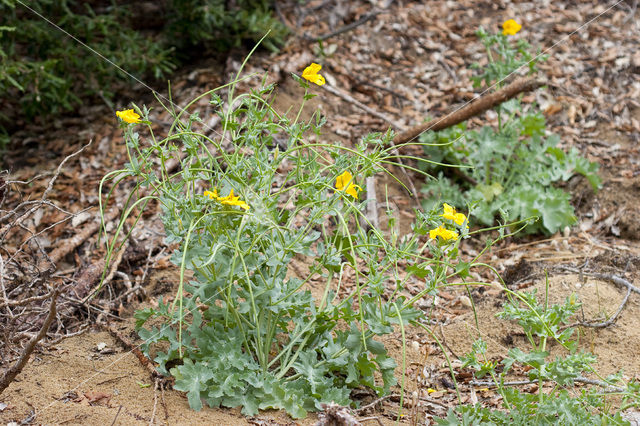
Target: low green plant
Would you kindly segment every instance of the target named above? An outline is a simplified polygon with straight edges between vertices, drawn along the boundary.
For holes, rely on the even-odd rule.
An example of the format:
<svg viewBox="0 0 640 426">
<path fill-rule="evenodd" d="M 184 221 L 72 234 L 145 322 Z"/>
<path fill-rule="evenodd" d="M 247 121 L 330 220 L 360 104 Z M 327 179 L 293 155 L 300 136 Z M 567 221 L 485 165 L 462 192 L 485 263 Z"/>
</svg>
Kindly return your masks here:
<svg viewBox="0 0 640 426">
<path fill-rule="evenodd" d="M 477 130 L 468 129 L 466 122 L 439 132 L 427 132 L 421 136 L 426 156 L 436 163 L 445 163 L 459 167 L 457 174 L 452 174 L 441 166 L 433 163 L 424 163 L 423 169 L 437 177 L 423 185 L 422 191 L 430 196 L 423 202 L 428 209 L 439 198 L 450 201 L 457 207 L 475 203 L 474 215 L 479 222 L 490 226 L 501 211 L 508 221 L 516 221 L 531 217 L 540 218 L 525 228 L 525 232 L 551 234 L 577 222 L 570 201 L 570 195 L 553 184 L 566 181 L 574 175 L 579 174 L 586 177 L 594 190 L 599 188 L 598 164 L 581 157 L 575 147 L 566 152 L 556 146 L 561 142 L 559 136 L 547 133 L 545 117 L 533 107 L 524 109 L 519 99 L 512 99 L 497 107 L 498 127 L 484 126 Z M 472 78 L 477 88 L 484 82 L 487 87 L 498 87 L 505 78 L 521 67 L 528 66 L 532 73 L 536 70 L 536 62 L 545 57 L 529 53 L 530 47 L 522 38 L 511 44 L 509 36 L 499 33 L 490 35 L 481 28 L 477 33 L 485 46 L 489 61 L 484 67 L 477 64 L 472 67 L 478 70 L 478 75 Z"/>
<path fill-rule="evenodd" d="M 516 347 L 509 350 L 507 356 L 498 364 L 488 359 L 486 343 L 481 339 L 474 341 L 471 352 L 462 358 L 463 366 L 471 369 L 476 378 L 489 377 L 502 397 L 503 410 L 496 410 L 478 405 L 462 405 L 450 410 L 446 418 L 437 420 L 438 425 L 462 424 L 467 425 L 483 424 L 504 425 L 516 424 L 565 425 L 579 425 L 628 424 L 620 415 L 623 410 L 638 403 L 637 383 L 632 382 L 614 392 L 623 395 L 625 403 L 621 409 L 615 410 L 607 403 L 606 386 L 613 387 L 621 382 L 621 375 L 610 376 L 601 382 L 605 388 L 592 387 L 578 391 L 573 388 L 575 380 L 583 377 L 583 373 L 596 373 L 593 367 L 597 358 L 589 352 L 577 352 L 577 340 L 572 339 L 576 329 L 564 326 L 581 307 L 575 295 L 568 296 L 562 304 L 549 304 L 548 281 L 544 299 L 541 303 L 536 292 L 507 292 L 508 300 L 497 317 L 501 319 L 516 321 L 522 329 L 531 349 L 526 351 Z M 524 392 L 509 386 L 505 379 L 524 370 L 532 383 L 538 383 L 537 393 Z M 552 359 L 547 346 L 553 341 L 565 350 L 565 354 L 557 355 Z"/>
<path fill-rule="evenodd" d="M 167 244 L 178 245 L 171 258 L 181 271 L 175 299 L 135 313 L 143 352 L 154 359 L 160 372 L 175 377 L 175 388 L 186 392 L 191 407 L 241 406 L 247 416 L 268 408 L 282 409 L 299 418 L 326 403 L 350 404 L 350 391 L 363 385 L 383 396 L 396 382 L 394 371 L 396 365 L 379 338 L 390 333 L 426 316 L 413 305 L 424 297 L 434 297 L 440 288 L 456 278 L 466 279 L 473 264 L 458 261 L 459 241 L 468 237 L 467 216 L 450 208 L 419 212 L 411 234 L 402 237 L 393 232 L 395 217 L 388 213 L 389 233 L 382 233 L 362 215 L 366 204 L 359 183 L 376 173 L 389 173 L 383 166 L 393 163 L 392 133 L 368 135 L 353 147 L 307 140 L 308 133 L 320 136 L 325 119 L 316 113 L 307 121 L 300 120 L 302 106 L 283 115 L 273 110 L 271 85 L 234 97 L 235 81 L 226 87 L 229 95 L 225 102 L 218 94 L 219 88 L 199 96 L 190 105 L 207 95 L 221 119 L 224 138 L 210 138 L 193 129 L 202 120 L 198 115 L 172 111 L 175 120 L 167 136 L 158 140 L 149 127 L 149 137 L 143 138 L 136 130 L 140 124 L 150 124 L 146 107 L 120 113 L 129 159 L 124 169 L 113 171 L 104 178 L 100 188 L 113 183 L 101 205 L 102 212 L 119 184 L 133 183 L 120 225 L 108 246 L 108 259 L 121 247 L 124 224 L 130 217 L 135 225 L 151 199 L 160 202 Z M 302 74 L 318 84 L 324 83 L 316 63 Z M 303 262 L 309 270 L 300 276 L 292 272 L 291 262 Z M 170 174 L 165 166 L 171 159 L 180 161 L 179 171 Z M 302 104 L 313 96 L 306 81 L 294 76 L 306 90 Z M 412 295 L 406 288 L 417 280 L 419 291 Z"/>
</svg>

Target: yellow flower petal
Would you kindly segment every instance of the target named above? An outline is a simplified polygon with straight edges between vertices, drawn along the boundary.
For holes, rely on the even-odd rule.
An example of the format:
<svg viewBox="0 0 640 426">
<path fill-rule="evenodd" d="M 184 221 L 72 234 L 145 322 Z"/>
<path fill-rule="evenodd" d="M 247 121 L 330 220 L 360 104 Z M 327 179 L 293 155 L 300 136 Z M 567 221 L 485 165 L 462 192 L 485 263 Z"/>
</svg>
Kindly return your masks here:
<svg viewBox="0 0 640 426">
<path fill-rule="evenodd" d="M 131 124 L 139 123 L 141 121 L 140 119 L 140 115 L 139 115 L 132 110 L 134 109 L 130 109 L 128 110 L 118 111 L 117 110 L 116 115 L 124 121 Z"/>
<path fill-rule="evenodd" d="M 325 78 L 321 75 L 317 74 L 315 75 L 309 76 L 308 80 L 320 86 L 326 83 Z"/>
<path fill-rule="evenodd" d="M 211 199 L 218 199 L 218 194 L 216 189 L 212 190 L 214 191 L 204 191 L 203 195 L 208 197 Z"/>
<path fill-rule="evenodd" d="M 316 74 L 321 70 L 322 66 L 319 64 L 315 63 L 311 63 L 308 67 L 307 66 L 303 72 L 303 76 L 306 74 Z"/>
<path fill-rule="evenodd" d="M 429 231 L 429 235 L 431 239 L 435 239 L 439 236 L 440 237 L 445 241 L 451 240 L 455 240 L 457 239 L 459 235 L 457 232 L 449 230 L 445 228 L 441 225 L 439 227 Z"/>
<path fill-rule="evenodd" d="M 443 207 L 444 212 L 441 216 L 446 219 L 454 221 L 458 225 L 462 225 L 466 219 L 465 215 L 461 213 L 457 213 L 454 207 L 451 206 L 444 202 Z"/>
<path fill-rule="evenodd" d="M 522 26 L 512 19 L 509 19 L 503 23 L 503 34 L 506 35 L 514 35 L 518 33 L 522 27 Z"/>
<path fill-rule="evenodd" d="M 307 80 L 320 86 L 326 82 L 324 77 L 318 73 L 322 66 L 316 63 L 313 63 L 303 70 L 302 77 Z"/>
<path fill-rule="evenodd" d="M 245 210 L 249 210 L 249 205 L 245 202 L 239 199 L 239 196 L 234 196 L 233 188 L 232 190 L 231 188 L 229 195 L 225 197 L 220 197 L 216 198 L 221 202 L 221 204 L 233 206 L 238 206 Z"/>
<path fill-rule="evenodd" d="M 340 175 L 336 178 L 336 183 L 335 185 L 337 190 L 342 190 L 351 182 L 353 177 L 349 171 L 345 171 Z"/>
<path fill-rule="evenodd" d="M 347 187 L 347 188 L 345 192 L 350 195 L 354 197 L 356 199 L 358 199 L 358 192 L 361 191 L 362 191 L 362 189 L 359 185 L 351 184 Z"/>
<path fill-rule="evenodd" d="M 352 183 L 353 177 L 349 171 L 346 171 L 336 178 L 336 182 L 335 186 L 338 191 L 342 191 L 344 190 L 347 194 L 352 196 L 356 199 L 358 199 L 358 192 L 363 190 L 360 186 Z"/>
</svg>

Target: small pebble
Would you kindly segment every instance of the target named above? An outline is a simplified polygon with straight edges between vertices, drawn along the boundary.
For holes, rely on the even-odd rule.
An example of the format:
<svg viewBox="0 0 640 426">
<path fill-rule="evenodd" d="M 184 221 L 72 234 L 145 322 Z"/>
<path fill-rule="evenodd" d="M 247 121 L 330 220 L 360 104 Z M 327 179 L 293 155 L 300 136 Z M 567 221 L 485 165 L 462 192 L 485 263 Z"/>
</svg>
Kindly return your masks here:
<svg viewBox="0 0 640 426">
<path fill-rule="evenodd" d="M 472 305 L 470 298 L 467 296 L 463 295 L 459 297 L 460 304 L 471 309 Z"/>
</svg>

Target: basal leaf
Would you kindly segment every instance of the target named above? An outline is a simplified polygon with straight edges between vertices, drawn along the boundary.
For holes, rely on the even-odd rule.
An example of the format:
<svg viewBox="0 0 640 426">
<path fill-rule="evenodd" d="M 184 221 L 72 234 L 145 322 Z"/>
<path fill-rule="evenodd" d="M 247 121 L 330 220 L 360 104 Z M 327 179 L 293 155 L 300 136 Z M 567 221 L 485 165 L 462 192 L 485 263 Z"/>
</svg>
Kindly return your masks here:
<svg viewBox="0 0 640 426">
<path fill-rule="evenodd" d="M 183 365 L 171 369 L 171 373 L 176 377 L 176 381 L 174 385 L 174 389 L 186 392 L 189 404 L 192 409 L 199 411 L 202 409 L 202 397 L 206 397 L 207 383 L 213 376 L 212 372 L 207 366 L 200 363 L 195 364 L 189 359 L 185 357 Z"/>
</svg>

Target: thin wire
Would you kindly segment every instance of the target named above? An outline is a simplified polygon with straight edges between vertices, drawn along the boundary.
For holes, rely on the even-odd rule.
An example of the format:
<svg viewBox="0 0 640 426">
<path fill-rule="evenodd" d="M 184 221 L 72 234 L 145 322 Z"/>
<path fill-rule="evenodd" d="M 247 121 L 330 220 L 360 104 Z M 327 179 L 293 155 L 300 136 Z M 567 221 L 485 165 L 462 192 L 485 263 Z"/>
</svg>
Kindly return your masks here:
<svg viewBox="0 0 640 426">
<path fill-rule="evenodd" d="M 22 2 L 21 0 L 15 0 L 20 4 L 81 45 L 148 89 L 182 111 L 185 110 L 175 104 L 169 99 L 160 94 L 147 84 L 128 72 L 106 57 L 48 19 Z M 545 50 L 529 62 L 530 63 L 565 41 L 574 34 L 597 19 L 622 2 L 624 0 L 620 0 L 578 28 Z M 504 78 L 482 92 L 477 99 L 481 97 L 496 85 L 500 83 L 529 63 L 527 63 L 512 72 Z M 102 373 L 98 372 L 75 386 L 72 390 L 76 390 L 81 386 Z M 110 367 L 134 351 L 130 350 L 114 361 L 102 369 Z M 36 411 L 36 415 L 42 413 L 60 401 L 54 401 L 47 406 L 40 410 Z M 454 111 L 454 112 L 465 106 L 472 101 L 469 101 Z M 220 133 L 210 128 L 208 128 L 216 133 L 224 138 Z M 149 337 L 149 341 L 161 333 L 159 332 L 155 336 Z M 144 343 L 136 346 L 136 348 L 140 348 Z M 212 299 L 218 294 L 211 296 Z M 186 317 L 187 312 L 183 313 Z M 173 324 L 167 324 L 168 327 Z"/>
</svg>

